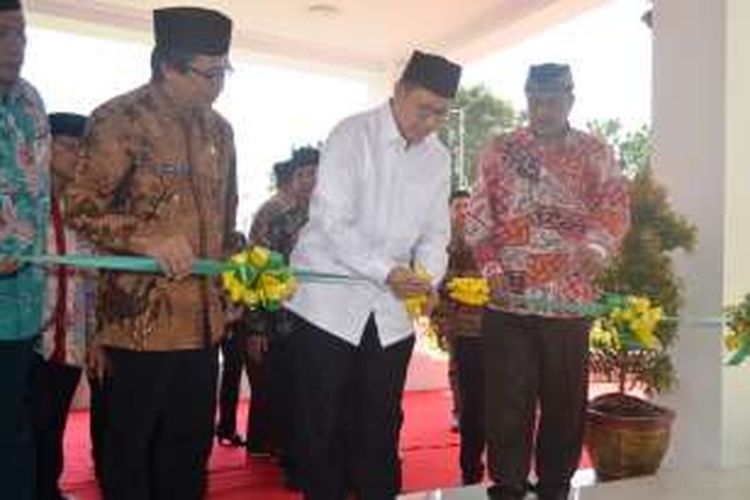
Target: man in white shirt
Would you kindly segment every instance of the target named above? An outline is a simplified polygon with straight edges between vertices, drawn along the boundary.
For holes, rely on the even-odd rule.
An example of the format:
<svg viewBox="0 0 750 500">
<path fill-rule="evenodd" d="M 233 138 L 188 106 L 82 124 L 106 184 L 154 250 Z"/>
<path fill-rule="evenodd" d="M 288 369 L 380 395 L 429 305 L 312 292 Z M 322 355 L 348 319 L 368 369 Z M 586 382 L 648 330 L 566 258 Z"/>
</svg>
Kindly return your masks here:
<svg viewBox="0 0 750 500">
<path fill-rule="evenodd" d="M 298 324 L 291 341 L 295 359 L 297 407 L 305 499 L 344 500 L 349 485 L 360 499 L 394 498 L 401 488 L 398 440 L 402 419 L 401 402 L 407 367 L 414 344 L 413 327 L 402 300 L 413 295 L 430 294 L 445 272 L 450 231 L 448 200 L 450 189 L 450 156 L 434 134 L 445 118 L 459 82 L 461 67 L 442 57 L 416 51 L 394 89 L 393 98 L 380 107 L 345 119 L 332 131 L 323 149 L 316 187 L 312 197 L 308 224 L 303 228 L 291 259 L 292 267 L 351 275 L 355 280 L 342 283 L 305 283 L 287 306 L 298 316 Z M 431 278 L 424 278 L 416 270 L 425 270 Z"/>
</svg>

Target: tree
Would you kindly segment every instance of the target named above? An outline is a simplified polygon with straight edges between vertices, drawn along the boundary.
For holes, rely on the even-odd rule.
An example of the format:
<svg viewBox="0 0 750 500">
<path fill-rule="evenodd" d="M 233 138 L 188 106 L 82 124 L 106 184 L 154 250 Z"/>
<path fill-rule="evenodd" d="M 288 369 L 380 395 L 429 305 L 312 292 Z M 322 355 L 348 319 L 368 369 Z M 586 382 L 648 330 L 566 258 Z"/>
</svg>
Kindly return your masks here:
<svg viewBox="0 0 750 500">
<path fill-rule="evenodd" d="M 606 120 L 594 120 L 587 123 L 587 128 L 591 133 L 600 137 L 604 140 L 613 148 L 625 175 L 632 179 L 635 175 L 648 167 L 650 161 L 651 149 L 650 130 L 645 124 L 633 131 L 625 132 L 619 120 L 613 119 Z"/>
<path fill-rule="evenodd" d="M 455 112 L 451 113 L 446 123 L 439 132 L 439 137 L 452 153 L 453 161 L 453 187 L 461 187 L 473 184 L 478 157 L 482 149 L 491 137 L 513 128 L 519 124 L 520 118 L 509 102 L 497 97 L 483 84 L 469 88 L 460 88 L 455 101 Z M 463 113 L 463 143 L 464 147 L 463 156 L 463 172 L 458 171 L 461 164 L 457 157 L 458 153 L 460 128 L 458 116 Z"/>
<path fill-rule="evenodd" d="M 672 254 L 677 251 L 692 251 L 697 241 L 696 227 L 671 207 L 665 187 L 658 183 L 650 166 L 651 145 L 649 130 L 645 125 L 636 131 L 625 133 L 617 120 L 593 121 L 587 125 L 589 130 L 605 139 L 613 148 L 624 172 L 630 179 L 631 213 L 631 227 L 623 242 L 621 250 L 609 269 L 603 275 L 600 282 L 604 290 L 610 293 L 648 297 L 654 303 L 662 307 L 667 317 L 677 317 L 682 304 L 681 283 L 673 268 Z M 675 383 L 675 375 L 669 351 L 677 337 L 677 322 L 661 322 L 655 333 L 664 349 L 653 352 L 608 347 L 591 349 L 591 371 L 622 381 L 626 378 L 641 385 L 649 394 L 667 390 Z"/>
</svg>

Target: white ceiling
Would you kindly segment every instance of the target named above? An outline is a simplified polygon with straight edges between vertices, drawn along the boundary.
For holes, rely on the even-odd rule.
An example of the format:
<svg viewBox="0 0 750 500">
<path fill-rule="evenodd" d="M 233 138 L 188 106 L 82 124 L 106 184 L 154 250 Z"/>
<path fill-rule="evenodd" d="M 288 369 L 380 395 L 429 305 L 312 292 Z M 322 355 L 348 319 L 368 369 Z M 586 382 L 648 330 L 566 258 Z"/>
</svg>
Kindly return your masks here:
<svg viewBox="0 0 750 500">
<path fill-rule="evenodd" d="M 84 24 L 113 27 L 147 34 L 151 28 L 151 9 L 158 7 L 186 4 L 218 8 L 234 19 L 235 27 L 233 47 L 240 49 L 312 62 L 345 66 L 351 69 L 374 71 L 389 69 L 400 62 L 413 48 L 440 51 L 465 62 L 482 55 L 608 0 L 185 0 L 27 0 L 27 8 L 31 13 L 53 19 L 80 21 Z M 317 11 L 315 6 L 321 6 L 323 12 Z"/>
</svg>

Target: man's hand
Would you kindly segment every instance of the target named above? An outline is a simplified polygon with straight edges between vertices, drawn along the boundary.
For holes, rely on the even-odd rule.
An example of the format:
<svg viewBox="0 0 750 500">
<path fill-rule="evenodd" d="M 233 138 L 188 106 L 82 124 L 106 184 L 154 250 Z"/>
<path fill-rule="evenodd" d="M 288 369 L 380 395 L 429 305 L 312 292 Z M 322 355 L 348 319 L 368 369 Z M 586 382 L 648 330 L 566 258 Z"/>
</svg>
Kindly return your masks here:
<svg viewBox="0 0 750 500">
<path fill-rule="evenodd" d="M 392 269 L 388 275 L 386 283 L 394 294 L 401 300 L 418 295 L 430 294 L 432 291 L 432 286 L 429 279 L 419 276 L 413 271 L 405 267 L 397 266 Z"/>
<path fill-rule="evenodd" d="M 226 308 L 225 313 L 225 324 L 229 324 L 237 321 L 241 319 L 243 315 L 243 307 L 232 304 L 228 304 Z"/>
<path fill-rule="evenodd" d="M 94 344 L 87 349 L 86 356 L 86 370 L 90 377 L 94 378 L 100 382 L 103 382 L 106 376 L 111 373 L 111 367 L 106 352 L 102 346 Z"/>
<path fill-rule="evenodd" d="M 192 268 L 195 258 L 193 250 L 186 237 L 182 235 L 167 237 L 152 237 L 140 239 L 134 242 L 134 247 L 137 252 L 154 258 L 158 263 L 168 278 L 176 280 L 182 280 L 191 274 Z"/>
<path fill-rule="evenodd" d="M 0 261 L 0 275 L 7 275 L 15 273 L 18 270 L 19 266 L 17 261 L 10 259 L 2 258 Z"/>
<path fill-rule="evenodd" d="M 433 289 L 431 289 L 428 295 L 427 301 L 424 307 L 424 316 L 430 317 L 435 309 L 438 305 L 440 300 L 438 293 Z"/>
<path fill-rule="evenodd" d="M 268 338 L 264 335 L 251 335 L 247 337 L 246 346 L 246 352 L 248 356 L 253 362 L 258 363 L 262 362 L 263 355 L 268 351 Z"/>
</svg>

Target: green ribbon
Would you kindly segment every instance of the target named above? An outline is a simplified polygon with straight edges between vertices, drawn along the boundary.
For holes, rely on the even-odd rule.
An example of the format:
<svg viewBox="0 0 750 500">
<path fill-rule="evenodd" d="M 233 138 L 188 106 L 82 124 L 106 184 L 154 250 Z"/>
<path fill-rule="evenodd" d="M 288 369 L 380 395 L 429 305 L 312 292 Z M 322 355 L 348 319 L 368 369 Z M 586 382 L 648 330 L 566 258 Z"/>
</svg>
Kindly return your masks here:
<svg viewBox="0 0 750 500">
<path fill-rule="evenodd" d="M 156 260 L 150 257 L 134 256 L 106 255 L 91 256 L 70 254 L 71 255 L 41 255 L 31 256 L 27 255 L 8 257 L 23 263 L 39 265 L 59 265 L 80 268 L 112 270 L 145 273 L 161 273 L 162 269 Z M 218 275 L 228 271 L 234 271 L 242 273 L 248 282 L 254 281 L 257 271 L 248 265 L 235 264 L 229 261 L 221 261 L 206 259 L 195 259 L 192 268 L 192 274 L 202 276 Z M 365 278 L 341 274 L 316 272 L 302 269 L 288 269 L 284 271 L 289 272 L 302 281 L 321 281 L 325 282 L 338 281 L 360 281 Z M 272 272 L 283 272 L 274 270 Z"/>
<path fill-rule="evenodd" d="M 60 265 L 81 268 L 113 270 L 146 273 L 162 273 L 161 267 L 153 258 L 138 256 L 105 256 L 67 255 L 8 256 L 8 258 L 24 263 L 39 265 Z M 285 268 L 275 265 L 264 271 L 259 271 L 248 265 L 236 264 L 229 261 L 221 261 L 206 259 L 196 259 L 192 268 L 192 274 L 202 276 L 218 275 L 228 271 L 240 273 L 248 284 L 257 279 L 260 272 L 283 273 L 290 273 L 303 282 L 343 282 L 362 281 L 366 278 L 334 273 L 324 273 L 301 269 Z M 538 297 L 508 297 L 508 305 L 521 306 L 532 312 L 550 312 L 574 314 L 592 318 L 608 314 L 617 308 L 625 307 L 627 298 L 618 294 L 606 294 L 597 302 L 585 304 L 560 302 Z M 739 348 L 728 361 L 729 366 L 738 366 L 750 357 L 750 338 L 745 336 Z M 699 318 L 701 324 L 712 325 L 723 324 L 723 318 L 719 317 Z M 661 321 L 678 322 L 681 318 L 673 317 L 665 317 Z M 282 257 L 273 251 L 270 258 L 277 264 L 275 260 Z"/>
<path fill-rule="evenodd" d="M 523 308 L 530 312 L 545 313 L 558 313 L 573 314 L 593 318 L 605 315 L 617 308 L 626 307 L 626 297 L 618 294 L 606 294 L 601 297 L 599 301 L 585 304 L 580 303 L 556 301 L 543 297 L 509 296 L 500 304 Z"/>
</svg>

